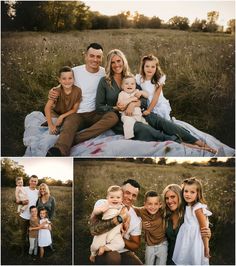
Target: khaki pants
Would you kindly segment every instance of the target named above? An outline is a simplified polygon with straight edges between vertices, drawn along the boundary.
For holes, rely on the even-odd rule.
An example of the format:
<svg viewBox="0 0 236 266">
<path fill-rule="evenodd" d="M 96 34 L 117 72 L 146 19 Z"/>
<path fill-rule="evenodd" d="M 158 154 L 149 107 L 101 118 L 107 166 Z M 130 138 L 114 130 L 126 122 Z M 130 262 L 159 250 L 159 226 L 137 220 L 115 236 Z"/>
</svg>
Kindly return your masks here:
<svg viewBox="0 0 236 266">
<path fill-rule="evenodd" d="M 59 138 L 54 146 L 60 149 L 61 153 L 66 156 L 69 155 L 71 146 L 87 140 L 97 136 L 109 129 L 113 127 L 119 120 L 118 115 L 114 112 L 108 112 L 104 114 L 97 113 L 94 111 L 90 112 L 84 113 L 78 113 L 72 114 L 65 118 L 61 131 Z M 82 130 L 82 132 L 76 132 Z"/>
</svg>

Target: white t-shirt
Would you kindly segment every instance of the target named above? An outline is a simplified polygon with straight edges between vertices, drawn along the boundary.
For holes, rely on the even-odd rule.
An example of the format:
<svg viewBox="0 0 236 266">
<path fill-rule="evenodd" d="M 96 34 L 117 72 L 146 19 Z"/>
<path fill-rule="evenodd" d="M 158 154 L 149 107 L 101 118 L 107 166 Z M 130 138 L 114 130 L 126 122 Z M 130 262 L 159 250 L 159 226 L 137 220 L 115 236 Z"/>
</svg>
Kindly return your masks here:
<svg viewBox="0 0 236 266">
<path fill-rule="evenodd" d="M 75 85 L 79 87 L 82 91 L 82 99 L 80 103 L 79 110 L 78 108 L 77 113 L 81 113 L 94 111 L 95 109 L 95 102 L 98 84 L 101 78 L 105 76 L 105 71 L 103 67 L 99 67 L 99 71 L 95 73 L 88 72 L 86 69 L 86 65 L 81 65 L 73 68 L 74 75 L 75 79 Z"/>
<path fill-rule="evenodd" d="M 20 218 L 21 217 L 24 219 L 29 220 L 30 218 L 30 212 L 29 210 L 30 206 L 35 206 L 38 199 L 38 191 L 37 189 L 31 190 L 28 185 L 27 187 L 23 187 L 23 188 L 27 195 L 29 202 L 28 206 L 24 211 L 24 212 L 20 214 Z"/>
<path fill-rule="evenodd" d="M 140 236 L 141 234 L 142 225 L 141 218 L 137 216 L 137 215 L 133 208 L 131 206 L 130 209 L 128 211 L 129 214 L 131 219 L 130 220 L 130 224 L 128 230 L 125 235 L 124 238 L 128 240 L 130 239 L 130 236 Z M 105 203 L 106 200 L 102 199 L 101 199 L 96 202 L 94 207 L 98 207 Z M 125 252 L 130 250 L 124 248 L 124 249 L 117 251 L 120 253 Z"/>
</svg>

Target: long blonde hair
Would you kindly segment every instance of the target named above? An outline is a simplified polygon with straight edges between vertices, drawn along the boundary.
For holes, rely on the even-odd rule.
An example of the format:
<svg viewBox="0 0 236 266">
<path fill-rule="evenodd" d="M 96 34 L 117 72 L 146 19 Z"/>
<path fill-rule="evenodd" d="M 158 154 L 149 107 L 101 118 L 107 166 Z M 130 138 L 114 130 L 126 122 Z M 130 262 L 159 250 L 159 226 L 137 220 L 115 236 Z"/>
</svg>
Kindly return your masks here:
<svg viewBox="0 0 236 266">
<path fill-rule="evenodd" d="M 45 196 L 47 200 L 49 199 L 50 195 L 50 191 L 48 185 L 45 183 L 41 183 L 39 186 L 39 198 L 42 198 L 42 196 L 40 192 L 40 188 L 43 187 L 45 188 L 46 194 Z"/>
<path fill-rule="evenodd" d="M 182 196 L 182 190 L 180 186 L 176 184 L 171 184 L 164 188 L 162 195 L 163 193 L 164 211 L 164 216 L 167 221 L 169 217 L 170 217 L 172 213 L 168 206 L 167 206 L 165 198 L 168 191 L 172 191 L 173 192 L 177 195 L 178 199 L 178 206 L 176 211 L 178 216 L 178 223 L 179 225 L 183 217 L 184 211 Z"/>
<path fill-rule="evenodd" d="M 105 78 L 109 85 L 111 86 L 111 82 L 112 78 L 114 75 L 114 73 L 111 66 L 111 63 L 113 56 L 117 55 L 118 56 L 122 59 L 123 63 L 122 77 L 123 79 L 123 77 L 131 74 L 127 59 L 123 52 L 118 49 L 114 49 L 110 51 L 109 51 L 107 55 L 107 59 L 105 69 L 106 75 L 105 73 Z"/>
</svg>

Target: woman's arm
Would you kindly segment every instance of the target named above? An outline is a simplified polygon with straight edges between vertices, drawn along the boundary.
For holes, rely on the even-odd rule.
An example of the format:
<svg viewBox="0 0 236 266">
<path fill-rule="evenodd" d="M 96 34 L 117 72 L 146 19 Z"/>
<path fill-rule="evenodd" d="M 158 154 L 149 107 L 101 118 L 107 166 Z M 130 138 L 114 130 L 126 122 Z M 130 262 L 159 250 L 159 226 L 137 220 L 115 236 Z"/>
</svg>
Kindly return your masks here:
<svg viewBox="0 0 236 266">
<path fill-rule="evenodd" d="M 99 112 L 105 112 L 112 111 L 116 110 L 113 108 L 116 106 L 112 106 L 107 104 L 106 95 L 106 90 L 108 89 L 112 89 L 113 88 L 108 88 L 109 86 L 110 85 L 106 82 L 105 78 L 101 78 L 101 79 L 98 85 L 96 97 L 96 111 Z"/>
<path fill-rule="evenodd" d="M 195 212 L 197 218 L 199 223 L 200 229 L 204 227 L 207 227 L 207 219 L 203 212 L 202 208 L 198 209 Z M 204 253 L 205 257 L 209 258 L 210 257 L 209 248 L 209 238 L 207 237 L 202 237 L 204 245 Z"/>
<path fill-rule="evenodd" d="M 146 115 L 150 114 L 153 109 L 156 105 L 158 101 L 160 94 L 162 90 L 162 85 L 158 86 L 160 87 L 157 87 L 155 91 L 152 99 L 150 104 L 147 109 L 143 114 Z"/>
</svg>

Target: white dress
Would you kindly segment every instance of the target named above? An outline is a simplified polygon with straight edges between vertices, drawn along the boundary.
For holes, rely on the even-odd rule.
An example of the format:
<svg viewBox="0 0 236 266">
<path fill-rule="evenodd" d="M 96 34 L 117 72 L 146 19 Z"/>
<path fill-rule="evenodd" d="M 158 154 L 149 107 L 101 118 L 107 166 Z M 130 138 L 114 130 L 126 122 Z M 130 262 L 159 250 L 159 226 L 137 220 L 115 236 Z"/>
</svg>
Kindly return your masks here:
<svg viewBox="0 0 236 266">
<path fill-rule="evenodd" d="M 186 206 L 184 218 L 184 222 L 181 226 L 178 233 L 175 245 L 175 247 L 172 259 L 176 265 L 209 265 L 209 259 L 204 256 L 204 246 L 202 238 L 200 232 L 200 228 L 195 212 L 198 209 L 202 208 L 203 212 L 206 217 L 213 214 L 207 209 L 207 205 L 198 202 L 193 206 Z M 208 224 L 208 218 L 207 221 Z"/>
<path fill-rule="evenodd" d="M 164 118 L 168 120 L 171 120 L 170 115 L 171 109 L 170 105 L 169 100 L 166 99 L 163 94 L 163 91 L 161 91 L 160 95 L 155 107 L 153 108 L 152 112 L 159 115 Z M 135 77 L 136 81 L 137 84 L 141 86 L 142 90 L 147 92 L 148 94 L 148 105 L 150 105 L 156 89 L 154 84 L 151 83 L 151 80 L 143 80 L 142 76 L 139 74 L 138 73 Z M 166 75 L 163 75 L 159 80 L 158 83 L 161 85 L 165 85 Z"/>
<path fill-rule="evenodd" d="M 46 229 L 40 229 L 38 233 L 38 246 L 40 247 L 44 247 L 48 246 L 52 244 L 51 234 L 50 230 L 45 228 Z M 48 222 L 50 221 L 46 218 L 40 220 L 40 224 L 41 224 L 46 221 Z"/>
</svg>

